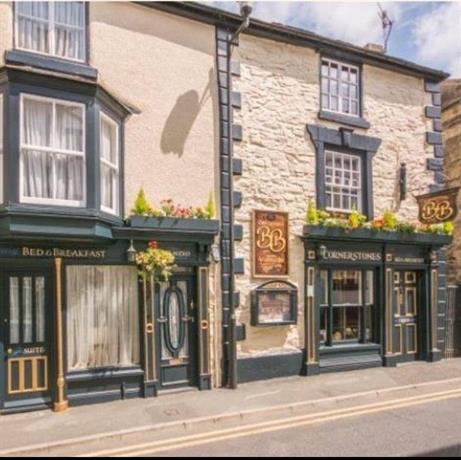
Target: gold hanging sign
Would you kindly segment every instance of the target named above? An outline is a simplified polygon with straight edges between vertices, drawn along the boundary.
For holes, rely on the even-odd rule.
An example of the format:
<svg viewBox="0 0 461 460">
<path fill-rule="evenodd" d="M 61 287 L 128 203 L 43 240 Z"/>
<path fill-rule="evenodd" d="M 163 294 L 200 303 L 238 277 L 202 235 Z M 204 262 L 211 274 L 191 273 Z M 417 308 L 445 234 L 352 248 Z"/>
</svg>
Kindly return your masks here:
<svg viewBox="0 0 461 460">
<path fill-rule="evenodd" d="M 419 207 L 419 219 L 422 224 L 436 224 L 454 220 L 458 213 L 457 198 L 460 187 L 458 187 L 416 197 Z"/>
<path fill-rule="evenodd" d="M 253 213 L 253 276 L 261 278 L 288 277 L 289 273 L 289 218 L 288 213 L 282 212 L 254 210 Z"/>
</svg>

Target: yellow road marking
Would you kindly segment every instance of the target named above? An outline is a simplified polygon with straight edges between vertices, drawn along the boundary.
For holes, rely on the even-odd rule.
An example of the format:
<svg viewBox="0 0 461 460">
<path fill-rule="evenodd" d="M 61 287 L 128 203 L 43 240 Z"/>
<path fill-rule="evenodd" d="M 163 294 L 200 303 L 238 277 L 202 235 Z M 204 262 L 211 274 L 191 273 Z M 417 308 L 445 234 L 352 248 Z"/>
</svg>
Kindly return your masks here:
<svg viewBox="0 0 461 460">
<path fill-rule="evenodd" d="M 153 454 L 165 451 L 194 447 L 200 445 L 271 432 L 310 425 L 352 417 L 371 414 L 401 408 L 409 407 L 448 399 L 461 398 L 461 389 L 453 390 L 376 403 L 317 413 L 241 426 L 223 430 L 219 430 L 198 434 L 141 444 L 123 448 L 101 451 L 83 455 L 78 457 L 95 457 L 99 456 L 120 457 L 129 457 Z"/>
</svg>

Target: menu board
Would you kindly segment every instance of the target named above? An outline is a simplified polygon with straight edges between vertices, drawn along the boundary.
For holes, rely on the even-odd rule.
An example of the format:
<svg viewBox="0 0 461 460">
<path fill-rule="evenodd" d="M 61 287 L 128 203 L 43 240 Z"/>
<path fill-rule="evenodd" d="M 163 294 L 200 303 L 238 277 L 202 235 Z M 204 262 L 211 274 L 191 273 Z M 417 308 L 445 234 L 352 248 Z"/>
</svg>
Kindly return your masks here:
<svg viewBox="0 0 461 460">
<path fill-rule="evenodd" d="M 290 283 L 281 281 L 282 282 L 269 282 L 257 288 L 252 295 L 252 326 L 295 324 L 297 320 L 297 288 Z"/>
<path fill-rule="evenodd" d="M 254 210 L 253 214 L 253 276 L 259 278 L 289 277 L 289 218 L 288 213 L 283 212 Z"/>
</svg>

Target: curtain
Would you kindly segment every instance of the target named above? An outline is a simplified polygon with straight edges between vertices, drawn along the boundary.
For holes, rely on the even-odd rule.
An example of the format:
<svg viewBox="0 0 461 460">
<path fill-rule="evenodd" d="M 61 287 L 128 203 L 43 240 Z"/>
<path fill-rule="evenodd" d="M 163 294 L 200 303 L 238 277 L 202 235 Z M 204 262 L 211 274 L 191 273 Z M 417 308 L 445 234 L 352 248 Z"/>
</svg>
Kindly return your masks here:
<svg viewBox="0 0 461 460">
<path fill-rule="evenodd" d="M 55 49 L 54 51 L 57 56 L 66 57 L 72 59 L 83 60 L 85 56 L 84 41 L 84 29 L 85 21 L 83 4 L 79 2 L 54 2 L 55 16 Z"/>
<path fill-rule="evenodd" d="M 139 312 L 136 268 L 131 267 L 115 266 L 72 266 L 67 268 L 67 317 L 68 365 L 70 370 L 107 367 L 122 367 L 139 364 L 140 358 Z"/>
<path fill-rule="evenodd" d="M 18 18 L 18 47 L 42 53 L 50 53 L 49 44 L 49 36 L 50 32 L 49 28 L 50 6 L 48 2 L 16 2 Z"/>
<path fill-rule="evenodd" d="M 77 201 L 81 202 L 84 198 L 84 180 L 83 111 L 80 107 L 32 99 L 24 98 L 22 139 L 23 193 L 26 197 Z M 69 154 L 56 153 L 52 150 L 68 151 Z"/>
</svg>

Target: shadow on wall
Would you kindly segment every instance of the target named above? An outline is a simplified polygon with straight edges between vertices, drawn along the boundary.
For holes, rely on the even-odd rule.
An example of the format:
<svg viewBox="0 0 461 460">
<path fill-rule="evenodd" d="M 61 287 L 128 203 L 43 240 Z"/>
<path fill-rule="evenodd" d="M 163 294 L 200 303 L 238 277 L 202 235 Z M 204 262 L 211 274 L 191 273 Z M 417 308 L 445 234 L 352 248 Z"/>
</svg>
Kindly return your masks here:
<svg viewBox="0 0 461 460">
<path fill-rule="evenodd" d="M 200 98 L 198 92 L 194 90 L 190 90 L 178 97 L 174 106 L 167 119 L 161 135 L 161 149 L 164 154 L 175 154 L 180 157 L 183 155 L 186 142 L 194 124 L 202 108 L 211 97 L 212 86 L 214 79 L 214 73 L 212 68 L 209 72 L 209 81 Z"/>
</svg>

